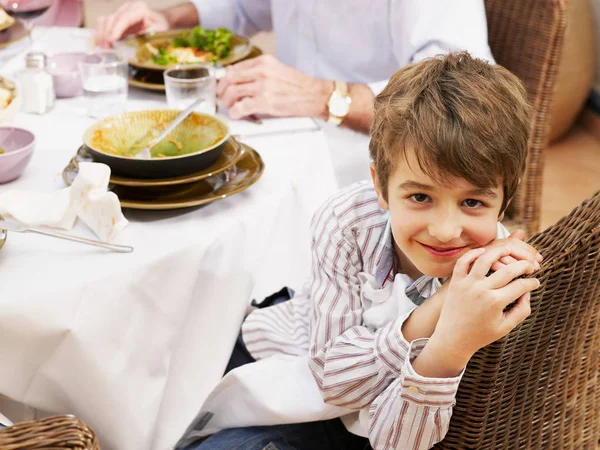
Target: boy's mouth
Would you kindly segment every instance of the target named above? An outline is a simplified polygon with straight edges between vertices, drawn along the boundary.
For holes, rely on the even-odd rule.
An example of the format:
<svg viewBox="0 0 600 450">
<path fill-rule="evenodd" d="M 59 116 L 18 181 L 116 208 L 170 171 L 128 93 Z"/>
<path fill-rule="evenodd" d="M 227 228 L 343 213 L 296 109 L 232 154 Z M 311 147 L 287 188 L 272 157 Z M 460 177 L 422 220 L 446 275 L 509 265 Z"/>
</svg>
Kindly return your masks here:
<svg viewBox="0 0 600 450">
<path fill-rule="evenodd" d="M 419 243 L 422 247 L 431 254 L 435 256 L 442 257 L 451 257 L 456 255 L 462 251 L 466 246 L 458 247 L 435 247 L 424 244 L 420 242 Z"/>
</svg>

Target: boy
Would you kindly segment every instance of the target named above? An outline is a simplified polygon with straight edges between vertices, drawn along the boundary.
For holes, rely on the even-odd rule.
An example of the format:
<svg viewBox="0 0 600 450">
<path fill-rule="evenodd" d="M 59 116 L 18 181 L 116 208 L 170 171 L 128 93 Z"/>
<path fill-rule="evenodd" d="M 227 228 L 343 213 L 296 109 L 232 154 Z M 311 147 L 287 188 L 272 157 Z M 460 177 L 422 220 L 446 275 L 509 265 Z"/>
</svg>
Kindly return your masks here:
<svg viewBox="0 0 600 450">
<path fill-rule="evenodd" d="M 444 439 L 462 372 L 474 352 L 505 335 L 529 315 L 529 293 L 540 285 L 536 279 L 519 278 L 538 269 L 541 255 L 523 241 L 521 231 L 510 236 L 498 222 L 515 191 L 525 166 L 530 110 L 520 81 L 506 70 L 460 53 L 412 64 L 398 71 L 375 101 L 375 116 L 371 132 L 372 183 L 363 182 L 349 187 L 328 201 L 314 216 L 312 224 L 313 275 L 302 292 L 286 303 L 252 312 L 243 325 L 243 341 L 255 362 L 240 367 L 227 374 L 205 403 L 187 437 L 207 435 L 222 429 L 199 445 L 188 447 L 204 450 L 236 449 L 265 450 L 312 449 L 426 449 Z"/>
</svg>

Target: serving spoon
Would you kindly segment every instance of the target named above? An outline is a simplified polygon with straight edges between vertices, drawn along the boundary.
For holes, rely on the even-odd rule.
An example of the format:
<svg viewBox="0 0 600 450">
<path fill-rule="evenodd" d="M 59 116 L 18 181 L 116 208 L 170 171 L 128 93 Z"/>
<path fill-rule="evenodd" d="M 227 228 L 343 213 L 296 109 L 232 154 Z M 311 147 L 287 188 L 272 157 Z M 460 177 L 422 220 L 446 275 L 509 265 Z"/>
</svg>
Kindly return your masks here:
<svg viewBox="0 0 600 450">
<path fill-rule="evenodd" d="M 177 116 L 156 138 L 150 140 L 147 145 L 140 150 L 136 152 L 134 158 L 137 159 L 151 159 L 151 149 L 167 136 L 171 131 L 193 112 L 198 105 L 206 99 L 203 98 L 198 98 Z M 130 150 L 133 150 L 138 147 L 143 142 L 157 129 L 155 128 L 162 126 L 162 124 L 157 124 L 150 128 L 142 137 L 138 139 L 130 146 Z"/>
</svg>

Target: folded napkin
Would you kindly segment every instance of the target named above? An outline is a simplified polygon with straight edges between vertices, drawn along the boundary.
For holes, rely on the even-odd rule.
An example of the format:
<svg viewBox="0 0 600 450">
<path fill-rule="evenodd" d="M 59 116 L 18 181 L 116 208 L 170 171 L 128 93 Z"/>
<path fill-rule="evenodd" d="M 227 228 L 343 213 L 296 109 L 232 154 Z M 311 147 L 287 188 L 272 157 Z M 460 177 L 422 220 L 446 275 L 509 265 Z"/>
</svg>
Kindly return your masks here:
<svg viewBox="0 0 600 450">
<path fill-rule="evenodd" d="M 229 120 L 231 134 L 249 138 L 254 136 L 259 137 L 262 135 L 269 135 L 280 132 L 307 131 L 318 131 L 320 127 L 317 122 L 311 118 L 301 117 L 294 117 L 292 118 L 261 118 L 261 122 L 257 123 L 250 120 Z"/>
<path fill-rule="evenodd" d="M 9 191 L 0 195 L 0 214 L 6 218 L 11 217 L 17 221 L 30 226 L 45 226 L 70 230 L 78 217 L 103 241 L 111 241 L 128 223 L 127 219 L 123 216 L 118 198 L 114 193 L 107 191 L 110 175 L 110 169 L 107 165 L 98 163 L 80 163 L 78 174 L 70 187 L 51 193 L 43 193 L 23 191 Z"/>
</svg>

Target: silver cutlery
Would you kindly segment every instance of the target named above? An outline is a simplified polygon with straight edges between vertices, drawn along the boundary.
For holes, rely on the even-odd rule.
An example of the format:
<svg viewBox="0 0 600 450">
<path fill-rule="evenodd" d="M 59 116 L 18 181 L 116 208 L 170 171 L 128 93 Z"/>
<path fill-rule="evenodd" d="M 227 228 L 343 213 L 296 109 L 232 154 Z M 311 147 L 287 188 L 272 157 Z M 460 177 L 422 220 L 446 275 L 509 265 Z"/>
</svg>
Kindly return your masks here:
<svg viewBox="0 0 600 450">
<path fill-rule="evenodd" d="M 112 251 L 122 253 L 131 253 L 134 247 L 105 243 L 105 242 L 79 237 L 66 234 L 28 226 L 15 222 L 11 222 L 3 220 L 0 220 L 0 230 L 3 230 L 22 233 L 26 233 L 30 232 L 72 241 L 103 248 Z"/>
<path fill-rule="evenodd" d="M 135 154 L 135 159 L 151 159 L 151 154 L 150 150 L 163 139 L 178 125 L 193 112 L 198 105 L 206 99 L 202 98 L 198 98 L 177 116 L 156 138 L 150 140 L 150 142 L 143 148 Z M 154 128 L 153 127 L 141 138 L 136 141 L 131 147 L 133 149 L 147 138 L 149 134 L 151 134 Z"/>
</svg>

